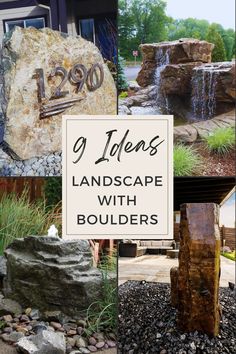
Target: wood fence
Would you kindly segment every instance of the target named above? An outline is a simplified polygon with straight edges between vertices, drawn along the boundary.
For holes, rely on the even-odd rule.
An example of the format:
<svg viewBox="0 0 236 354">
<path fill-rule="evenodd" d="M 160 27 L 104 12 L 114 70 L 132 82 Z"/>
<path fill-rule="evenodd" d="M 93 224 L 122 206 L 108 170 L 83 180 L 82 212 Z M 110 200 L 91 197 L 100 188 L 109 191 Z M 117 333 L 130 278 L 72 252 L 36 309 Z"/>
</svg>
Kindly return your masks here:
<svg viewBox="0 0 236 354">
<path fill-rule="evenodd" d="M 44 191 L 45 179 L 40 177 L 34 178 L 36 177 L 0 177 L 0 201 L 4 194 L 8 194 L 13 192 L 17 194 L 17 195 L 21 195 L 25 189 L 26 189 L 29 195 L 30 202 L 31 201 L 33 201 L 37 199 L 45 197 L 44 196 Z"/>
<path fill-rule="evenodd" d="M 230 248 L 231 250 L 235 250 L 236 248 L 236 229 L 234 228 L 230 228 L 223 226 L 221 228 L 221 244 L 222 246 L 226 246 Z"/>
<path fill-rule="evenodd" d="M 221 245 L 221 247 L 226 246 L 230 248 L 231 250 L 235 250 L 236 248 L 236 229 L 234 228 L 230 228 L 223 226 L 221 228 L 220 226 Z M 179 223 L 175 223 L 174 226 L 174 240 L 177 242 L 181 241 L 180 240 L 179 229 L 180 225 Z"/>
</svg>

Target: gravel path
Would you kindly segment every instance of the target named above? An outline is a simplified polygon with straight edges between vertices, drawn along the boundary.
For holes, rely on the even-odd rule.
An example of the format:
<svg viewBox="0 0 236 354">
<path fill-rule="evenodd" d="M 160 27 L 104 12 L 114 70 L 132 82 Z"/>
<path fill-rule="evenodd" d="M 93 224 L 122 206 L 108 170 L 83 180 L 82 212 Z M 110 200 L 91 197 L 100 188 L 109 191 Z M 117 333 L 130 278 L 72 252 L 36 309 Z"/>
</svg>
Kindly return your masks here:
<svg viewBox="0 0 236 354">
<path fill-rule="evenodd" d="M 176 310 L 170 304 L 170 285 L 158 283 L 143 283 L 139 281 L 128 281 L 119 287 L 119 330 L 118 334 L 119 342 L 119 349 L 118 353 L 123 354 L 211 354 L 231 354 L 236 353 L 236 308 L 234 292 L 227 288 L 220 288 L 220 302 L 222 307 L 223 317 L 220 326 L 220 335 L 215 338 L 210 338 L 206 335 L 201 334 L 196 331 L 193 333 L 180 333 L 176 328 Z"/>
</svg>

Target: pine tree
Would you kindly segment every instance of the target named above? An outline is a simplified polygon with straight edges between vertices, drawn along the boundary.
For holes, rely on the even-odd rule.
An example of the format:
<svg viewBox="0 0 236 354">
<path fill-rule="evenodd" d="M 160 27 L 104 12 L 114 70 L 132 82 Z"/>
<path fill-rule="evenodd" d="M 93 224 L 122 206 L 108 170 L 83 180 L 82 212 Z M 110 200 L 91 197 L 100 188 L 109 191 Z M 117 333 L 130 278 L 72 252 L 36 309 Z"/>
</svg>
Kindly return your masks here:
<svg viewBox="0 0 236 354">
<path fill-rule="evenodd" d="M 129 85 L 128 84 L 127 80 L 125 76 L 124 69 L 124 59 L 118 53 L 118 58 L 117 75 L 117 81 L 118 89 L 119 91 L 126 90 L 127 90 Z"/>
<path fill-rule="evenodd" d="M 206 38 L 207 41 L 214 44 L 215 46 L 212 53 L 212 62 L 216 62 L 225 61 L 226 59 L 226 52 L 223 40 L 220 34 L 216 29 L 214 26 L 210 26 L 207 33 Z"/>
</svg>

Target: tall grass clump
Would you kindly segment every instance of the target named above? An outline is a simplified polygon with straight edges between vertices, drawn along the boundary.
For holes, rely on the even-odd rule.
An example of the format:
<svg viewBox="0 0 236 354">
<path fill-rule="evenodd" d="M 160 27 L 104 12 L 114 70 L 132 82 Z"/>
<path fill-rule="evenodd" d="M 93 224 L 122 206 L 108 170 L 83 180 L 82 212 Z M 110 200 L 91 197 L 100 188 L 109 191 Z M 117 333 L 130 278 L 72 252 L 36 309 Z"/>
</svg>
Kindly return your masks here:
<svg viewBox="0 0 236 354">
<path fill-rule="evenodd" d="M 235 145 L 235 131 L 233 128 L 229 127 L 230 128 L 218 128 L 216 129 L 205 138 L 208 150 L 211 152 L 223 155 L 224 154 L 228 153 Z"/>
<path fill-rule="evenodd" d="M 100 258 L 100 260 L 98 266 L 102 271 L 111 272 L 116 272 L 117 264 L 117 253 L 115 249 L 111 255 L 107 254 L 102 254 Z"/>
<path fill-rule="evenodd" d="M 102 256 L 99 266 L 99 268 L 102 272 L 102 289 L 101 298 L 95 302 L 90 305 L 87 311 L 87 323 L 88 321 L 87 335 L 90 335 L 94 332 L 103 332 L 107 333 L 116 331 L 117 323 L 117 297 L 116 264 L 116 259 L 115 254 L 111 256 Z"/>
<path fill-rule="evenodd" d="M 4 250 L 15 238 L 19 238 L 31 235 L 46 235 L 49 227 L 54 221 L 52 217 L 53 213 L 52 211 L 46 211 L 46 206 L 44 201 L 33 202 L 35 203 L 30 202 L 27 189 L 25 189 L 21 195 L 22 196 L 18 196 L 14 193 L 8 194 L 3 195 L 0 201 L 0 254 L 2 254 Z M 55 222 L 56 227 L 60 226 Z"/>
<path fill-rule="evenodd" d="M 187 146 L 180 144 L 174 146 L 173 161 L 174 159 L 174 176 L 190 176 L 196 174 L 201 170 L 202 164 L 200 155 L 190 146 Z"/>
</svg>

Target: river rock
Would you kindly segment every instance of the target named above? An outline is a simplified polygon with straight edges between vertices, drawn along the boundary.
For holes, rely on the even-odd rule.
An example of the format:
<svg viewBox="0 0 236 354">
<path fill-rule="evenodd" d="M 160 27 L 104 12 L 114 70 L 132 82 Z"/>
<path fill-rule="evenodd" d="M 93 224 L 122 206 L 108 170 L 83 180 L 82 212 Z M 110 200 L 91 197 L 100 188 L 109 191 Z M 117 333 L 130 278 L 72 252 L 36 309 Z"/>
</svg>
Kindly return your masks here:
<svg viewBox="0 0 236 354">
<path fill-rule="evenodd" d="M 7 248 L 5 252 L 7 260 L 7 274 L 4 291 L 9 297 L 20 302 L 21 306 L 36 308 L 43 312 L 46 311 L 59 311 L 73 318 L 81 317 L 81 311 L 85 311 L 90 304 L 98 300 L 101 295 L 102 279 L 102 275 L 100 271 L 92 266 L 92 256 L 88 241 L 84 240 L 64 240 L 54 237 L 44 237 L 31 236 L 21 239 L 15 239 L 13 243 Z"/>
<path fill-rule="evenodd" d="M 220 320 L 219 309 L 219 288 L 220 266 L 220 245 L 219 214 L 219 208 L 216 204 L 210 203 L 190 203 L 188 204 L 182 204 L 180 208 L 181 213 L 180 232 L 180 246 L 178 276 L 178 304 L 177 325 L 181 331 L 186 332 L 200 331 L 211 336 L 217 336 L 219 332 L 219 324 Z M 176 285 L 172 286 L 175 290 Z"/>
<path fill-rule="evenodd" d="M 3 41 L 0 67 L 3 77 L 0 81 L 3 81 L 4 93 L 0 99 L 5 122 L 5 131 L 4 140 L 17 155 L 22 160 L 28 159 L 61 151 L 61 122 L 63 114 L 85 114 L 89 115 L 108 114 L 116 114 L 116 89 L 113 78 L 98 49 L 93 43 L 82 38 L 66 35 L 48 28 L 40 30 L 33 28 L 24 29 L 17 26 L 14 31 L 6 34 Z M 88 71 L 93 65 L 98 63 L 102 66 L 104 73 L 104 79 L 100 88 L 93 91 L 85 84 L 81 91 L 77 93 L 77 86 L 71 82 L 71 77 L 66 82 L 62 89 L 63 92 L 69 91 L 63 98 L 48 100 L 53 96 L 53 92 L 62 80 L 62 75 L 50 76 L 55 67 L 62 67 L 68 71 L 76 64 L 83 64 Z M 42 101 L 43 105 L 62 102 L 71 99 L 79 99 L 74 105 L 59 113 L 40 120 L 41 105 L 38 95 L 37 82 L 35 75 L 35 69 L 43 69 L 45 85 L 45 97 Z"/>
<path fill-rule="evenodd" d="M 64 335 L 60 333 L 56 333 L 51 331 L 45 330 L 36 335 L 32 335 L 27 337 L 22 338 L 17 342 L 17 346 L 18 350 L 26 354 L 53 354 L 51 353 L 60 354 L 65 354 L 66 352 L 66 344 Z"/>
<path fill-rule="evenodd" d="M 142 52 L 143 60 L 141 71 L 139 73 L 137 79 L 138 84 L 143 87 L 151 84 L 153 81 L 155 73 L 157 67 L 163 64 L 163 58 L 166 57 L 165 60 L 166 64 L 175 64 L 197 62 L 207 63 L 211 62 L 211 55 L 214 45 L 205 41 L 194 39 L 180 39 L 180 40 L 169 42 L 164 42 L 148 44 L 142 44 L 140 47 Z"/>
</svg>

